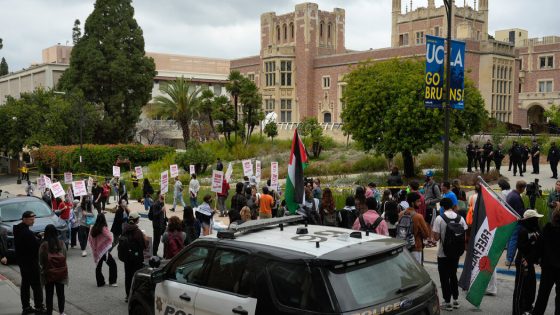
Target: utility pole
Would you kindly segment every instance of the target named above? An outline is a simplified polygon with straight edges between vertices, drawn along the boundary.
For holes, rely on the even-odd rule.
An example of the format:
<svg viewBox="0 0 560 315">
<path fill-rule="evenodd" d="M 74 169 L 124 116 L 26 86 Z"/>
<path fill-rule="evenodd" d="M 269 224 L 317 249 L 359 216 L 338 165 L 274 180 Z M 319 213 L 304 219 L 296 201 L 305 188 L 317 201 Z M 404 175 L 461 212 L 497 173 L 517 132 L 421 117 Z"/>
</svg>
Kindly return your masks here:
<svg viewBox="0 0 560 315">
<path fill-rule="evenodd" d="M 450 66 L 451 44 L 452 24 L 452 20 L 453 0 L 444 0 L 447 16 L 447 30 L 446 53 L 445 64 L 446 86 L 446 94 L 447 102 L 445 102 L 444 111 L 445 118 L 444 125 L 445 130 L 444 137 L 444 159 L 443 163 L 444 177 L 443 176 L 444 181 L 449 181 L 449 156 L 450 112 Z"/>
</svg>

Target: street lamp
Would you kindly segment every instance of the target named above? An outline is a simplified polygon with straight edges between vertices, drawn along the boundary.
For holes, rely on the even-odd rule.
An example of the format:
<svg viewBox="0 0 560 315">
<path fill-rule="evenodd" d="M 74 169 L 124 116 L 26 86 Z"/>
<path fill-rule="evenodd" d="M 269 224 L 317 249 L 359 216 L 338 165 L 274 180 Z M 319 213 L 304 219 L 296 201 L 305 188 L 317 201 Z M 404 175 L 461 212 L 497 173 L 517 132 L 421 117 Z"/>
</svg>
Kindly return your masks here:
<svg viewBox="0 0 560 315">
<path fill-rule="evenodd" d="M 83 116 L 84 118 L 83 109 L 83 105 L 81 104 L 79 104 L 80 110 L 80 121 L 79 125 L 80 139 L 80 149 L 79 162 L 82 163 L 83 135 Z M 67 93 L 63 91 L 53 91 L 55 95 L 56 94 L 67 96 Z M 71 101 L 75 101 L 75 97 L 73 100 L 70 96 Z"/>
<path fill-rule="evenodd" d="M 445 66 L 446 76 L 446 91 L 447 101 L 444 107 L 444 113 L 445 117 L 444 124 L 445 131 L 444 136 L 444 159 L 443 163 L 444 177 L 443 175 L 444 181 L 448 181 L 449 177 L 449 144 L 450 114 L 450 62 L 451 46 L 452 18 L 453 0 L 444 0 L 444 4 L 446 9 L 447 19 L 447 31 L 446 62 Z"/>
</svg>

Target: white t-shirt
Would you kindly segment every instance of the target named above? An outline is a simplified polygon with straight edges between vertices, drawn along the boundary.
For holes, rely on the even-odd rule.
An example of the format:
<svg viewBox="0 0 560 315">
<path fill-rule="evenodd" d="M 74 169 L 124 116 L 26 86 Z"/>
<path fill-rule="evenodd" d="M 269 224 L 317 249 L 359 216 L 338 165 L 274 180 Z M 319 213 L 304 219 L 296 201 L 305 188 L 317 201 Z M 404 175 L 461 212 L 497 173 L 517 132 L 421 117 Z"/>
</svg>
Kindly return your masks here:
<svg viewBox="0 0 560 315">
<path fill-rule="evenodd" d="M 443 241 L 445 237 L 446 229 L 447 225 L 444 219 L 439 215 L 435 219 L 433 226 L 433 232 L 440 234 L 440 239 L 438 243 L 438 250 L 437 257 L 446 257 L 443 250 Z M 451 220 L 455 220 L 458 214 L 452 210 L 448 210 L 444 212 L 445 216 Z M 460 223 L 466 231 L 468 227 L 463 217 L 461 217 Z"/>
</svg>

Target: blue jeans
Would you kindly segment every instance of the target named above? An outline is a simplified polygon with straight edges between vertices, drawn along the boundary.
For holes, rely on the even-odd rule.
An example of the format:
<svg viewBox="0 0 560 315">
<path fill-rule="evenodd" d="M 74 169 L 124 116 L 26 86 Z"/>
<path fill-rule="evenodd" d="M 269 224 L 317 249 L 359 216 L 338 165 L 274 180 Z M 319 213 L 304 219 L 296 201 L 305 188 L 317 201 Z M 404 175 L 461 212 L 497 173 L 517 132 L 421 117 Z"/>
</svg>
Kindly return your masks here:
<svg viewBox="0 0 560 315">
<path fill-rule="evenodd" d="M 198 205 L 197 198 L 195 197 L 190 197 L 190 204 L 193 209 L 197 207 L 198 207 Z"/>
<path fill-rule="evenodd" d="M 514 261 L 517 248 L 518 232 L 519 234 L 520 227 L 521 226 L 517 225 L 512 234 L 508 243 L 507 248 L 507 254 L 506 258 L 509 262 L 513 262 Z"/>
<path fill-rule="evenodd" d="M 178 202 L 179 201 L 184 208 L 186 205 L 183 199 L 183 195 L 181 194 L 177 195 L 175 195 L 174 198 L 173 205 L 173 209 L 175 209 Z"/>
</svg>

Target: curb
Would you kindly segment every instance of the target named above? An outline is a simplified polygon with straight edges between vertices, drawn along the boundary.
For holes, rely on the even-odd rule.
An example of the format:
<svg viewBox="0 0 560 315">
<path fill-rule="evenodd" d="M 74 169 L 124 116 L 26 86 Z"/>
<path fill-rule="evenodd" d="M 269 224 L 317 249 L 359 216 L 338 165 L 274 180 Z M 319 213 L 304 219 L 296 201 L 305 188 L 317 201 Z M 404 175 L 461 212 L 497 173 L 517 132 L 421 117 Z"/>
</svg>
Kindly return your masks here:
<svg viewBox="0 0 560 315">
<path fill-rule="evenodd" d="M 514 276 L 516 275 L 516 271 L 515 268 L 511 269 L 500 268 L 496 268 L 496 271 L 497 273 L 509 276 Z M 437 266 L 437 262 L 429 261 L 424 261 L 424 263 L 435 265 Z M 539 272 L 535 272 L 536 278 L 538 280 L 540 280 L 541 276 L 541 273 Z M 464 268 L 464 264 L 460 263 L 459 262 L 458 268 L 462 269 Z"/>
</svg>

